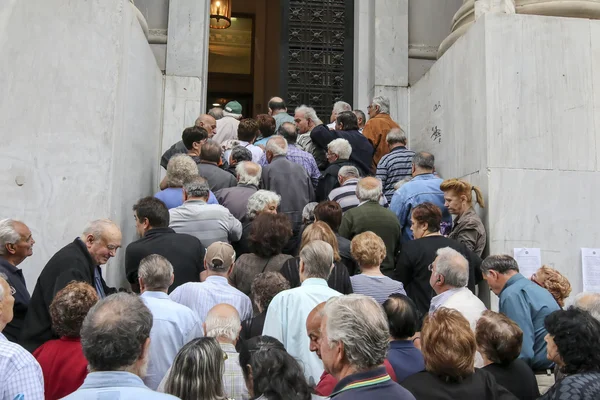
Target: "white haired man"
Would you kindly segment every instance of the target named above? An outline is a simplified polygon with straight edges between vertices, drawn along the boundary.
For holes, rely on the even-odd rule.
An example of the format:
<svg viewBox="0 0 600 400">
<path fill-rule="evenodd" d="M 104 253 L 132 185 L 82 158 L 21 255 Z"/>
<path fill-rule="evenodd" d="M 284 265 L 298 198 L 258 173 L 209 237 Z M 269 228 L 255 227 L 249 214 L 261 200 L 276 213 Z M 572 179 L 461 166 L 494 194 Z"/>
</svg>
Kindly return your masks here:
<svg viewBox="0 0 600 400">
<path fill-rule="evenodd" d="M 587 292 L 583 292 L 576 295 L 570 302 L 572 306 L 589 312 L 594 318 L 600 322 L 600 293 Z"/>
<path fill-rule="evenodd" d="M 223 111 L 223 117 L 216 120 L 216 133 L 211 139 L 220 144 L 226 141 L 236 139 L 239 125 L 242 115 L 242 107 L 240 103 L 234 100 L 227 103 Z"/>
<path fill-rule="evenodd" d="M 328 287 L 327 280 L 333 267 L 334 260 L 332 247 L 328 243 L 318 240 L 314 240 L 305 245 L 300 252 L 300 259 L 299 270 L 301 286 L 281 292 L 275 296 L 268 307 L 263 330 L 263 335 L 271 336 L 281 341 L 290 355 L 299 360 L 304 366 L 304 372 L 309 385 L 314 386 L 318 383 L 323 371 L 323 366 L 317 355 L 310 350 L 310 339 L 307 335 L 303 334 L 307 318 L 314 307 L 332 297 L 340 296 L 340 293 Z"/>
<path fill-rule="evenodd" d="M 29 305 L 30 299 L 30 295 L 26 285 L 22 270 L 18 267 L 25 259 L 33 254 L 33 246 L 35 243 L 30 230 L 23 222 L 11 219 L 4 219 L 0 221 L 0 273 L 6 275 L 8 283 L 15 299 L 13 313 L 13 317 L 12 321 L 8 323 L 3 332 L 7 339 L 14 343 L 18 342 L 19 337 Z"/>
<path fill-rule="evenodd" d="M 339 114 L 346 111 L 352 111 L 352 109 L 351 105 L 343 101 L 337 101 L 334 105 L 332 109 L 332 112 L 330 118 L 330 123 L 326 126 L 330 129 L 336 129 L 336 121 Z"/>
<path fill-rule="evenodd" d="M 382 157 L 377 166 L 376 177 L 382 181 L 384 190 L 384 195 L 390 203 L 395 190 L 395 184 L 407 178 L 412 178 L 412 161 L 415 154 L 413 151 L 407 149 L 407 139 L 405 133 L 399 128 L 392 128 L 388 134 L 386 140 L 390 149 L 389 153 Z"/>
<path fill-rule="evenodd" d="M 338 181 L 340 186 L 334 189 L 329 193 L 328 198 L 331 201 L 336 201 L 342 209 L 343 213 L 357 206 L 361 203 L 356 194 L 356 190 L 360 177 L 360 171 L 354 166 L 342 166 L 338 173 Z M 388 203 L 384 195 L 379 199 L 379 204 L 384 207 L 388 207 Z"/>
<path fill-rule="evenodd" d="M 236 169 L 236 174 L 238 182 L 237 186 L 229 188 L 225 188 L 218 191 L 215 194 L 220 204 L 228 209 L 235 218 L 241 221 L 246 216 L 248 200 L 253 194 L 257 192 L 261 177 L 262 169 L 260 165 L 250 161 L 245 161 L 237 164 Z"/>
<path fill-rule="evenodd" d="M 41 272 L 32 295 L 27 315 L 20 335 L 20 344 L 31 352 L 48 340 L 59 338 L 52 332 L 49 308 L 56 293 L 73 281 L 81 281 L 89 284 L 96 289 L 99 298 L 103 298 L 117 290 L 109 288 L 102 277 L 100 266 L 106 264 L 110 258 L 114 257 L 121 246 L 122 235 L 119 227 L 112 221 L 105 219 L 91 221 L 84 230 L 82 235 L 56 253 L 48 262 Z"/>
<path fill-rule="evenodd" d="M 319 169 L 320 170 L 324 170 L 327 165 L 327 161 L 324 148 L 315 147 L 315 145 L 312 141 L 310 133 L 317 126 L 322 124 L 321 120 L 318 117 L 314 109 L 305 105 L 301 105 L 295 109 L 294 121 L 298 129 L 297 144 L 301 149 L 313 155 Z"/>
<path fill-rule="evenodd" d="M 327 157 L 329 164 L 328 166 L 322 174 L 316 189 L 316 195 L 317 201 L 322 201 L 327 200 L 330 193 L 335 188 L 339 187 L 338 174 L 341 168 L 345 166 L 355 166 L 349 159 L 352 152 L 352 148 L 349 142 L 344 139 L 336 139 L 327 144 Z"/>
<path fill-rule="evenodd" d="M 376 234 L 384 241 L 386 249 L 386 256 L 381 265 L 381 271 L 384 275 L 389 276 L 393 274 L 395 267 L 394 262 L 395 256 L 399 248 L 399 242 L 401 230 L 400 225 L 393 212 L 381 206 L 379 203 L 382 197 L 382 184 L 377 178 L 371 177 L 360 179 L 356 188 L 356 195 L 361 203 L 360 207 L 356 207 L 344 213 L 339 230 L 339 234 L 351 241 L 357 235 L 364 232 L 370 231 Z"/>
<path fill-rule="evenodd" d="M 322 336 L 319 343 L 321 357 L 326 371 L 330 373 L 338 382 L 331 395 L 332 400 L 381 399 L 415 400 L 412 394 L 397 383 L 393 382 L 386 370 L 384 363 L 390 340 L 390 333 L 387 319 L 380 305 L 373 299 L 364 295 L 353 294 L 329 299 L 326 304 L 320 330 Z"/>
<path fill-rule="evenodd" d="M 372 170 L 375 172 L 377 165 L 383 156 L 389 152 L 389 147 L 386 139 L 387 135 L 392 128 L 401 128 L 390 116 L 390 102 L 389 98 L 382 96 L 375 96 L 368 108 L 369 120 L 366 124 L 362 133 L 371 143 L 375 149 L 375 153 L 373 157 Z"/>
<path fill-rule="evenodd" d="M 174 280 L 173 265 L 164 257 L 153 253 L 140 261 L 138 272 L 138 277 L 142 300 L 151 312 L 153 317 L 153 323 L 150 335 L 151 340 L 149 352 L 150 356 L 147 373 L 143 380 L 150 389 L 155 390 L 167 372 L 179 350 L 188 342 L 203 335 L 201 323 L 195 313 L 190 309 L 171 300 L 167 293 L 170 286 Z"/>
<path fill-rule="evenodd" d="M 42 370 L 39 364 L 33 356 L 21 346 L 8 340 L 3 333 L 6 327 L 13 318 L 13 310 L 15 299 L 11 292 L 11 287 L 8 282 L 6 275 L 0 273 L 0 399 L 6 400 L 21 399 L 44 399 L 44 383 Z"/>
</svg>

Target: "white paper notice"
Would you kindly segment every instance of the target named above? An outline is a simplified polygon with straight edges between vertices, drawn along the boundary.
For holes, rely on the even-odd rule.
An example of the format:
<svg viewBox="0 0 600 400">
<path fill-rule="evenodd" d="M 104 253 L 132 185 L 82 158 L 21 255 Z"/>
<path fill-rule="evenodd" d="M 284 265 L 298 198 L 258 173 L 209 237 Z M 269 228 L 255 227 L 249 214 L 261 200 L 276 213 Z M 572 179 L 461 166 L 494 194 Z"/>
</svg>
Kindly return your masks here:
<svg viewBox="0 0 600 400">
<path fill-rule="evenodd" d="M 582 248 L 582 264 L 583 286 L 583 292 L 600 292 L 600 249 L 596 248 Z"/>
<path fill-rule="evenodd" d="M 514 248 L 514 257 L 517 262 L 519 267 L 520 273 L 528 279 L 541 267 L 541 253 L 540 248 Z"/>
</svg>

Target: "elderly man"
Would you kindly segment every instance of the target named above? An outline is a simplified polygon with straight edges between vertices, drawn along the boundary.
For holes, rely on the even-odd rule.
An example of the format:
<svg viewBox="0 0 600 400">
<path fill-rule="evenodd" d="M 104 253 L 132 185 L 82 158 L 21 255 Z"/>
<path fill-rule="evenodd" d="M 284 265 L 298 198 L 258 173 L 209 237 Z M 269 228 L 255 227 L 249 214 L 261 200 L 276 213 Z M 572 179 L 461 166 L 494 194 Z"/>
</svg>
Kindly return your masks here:
<svg viewBox="0 0 600 400">
<path fill-rule="evenodd" d="M 400 385 L 392 381 L 383 364 L 387 353 L 390 335 L 387 319 L 380 305 L 373 299 L 363 295 L 353 294 L 329 299 L 324 310 L 324 316 L 320 326 L 322 335 L 319 345 L 324 367 L 338 382 L 331 395 L 331 399 L 341 400 L 364 399 L 368 398 L 385 400 L 389 399 L 414 400 L 414 396 Z"/>
<path fill-rule="evenodd" d="M 215 193 L 220 204 L 229 210 L 234 217 L 241 221 L 247 212 L 247 208 L 248 200 L 253 194 L 257 192 L 260 181 L 262 170 L 261 166 L 253 162 L 245 161 L 237 164 L 236 170 L 238 185 L 234 187 L 221 189 Z"/>
<path fill-rule="evenodd" d="M 169 210 L 170 218 L 170 222 L 169 227 L 179 233 L 186 233 L 194 236 L 200 240 L 205 247 L 214 242 L 234 242 L 240 240 L 242 233 L 242 225 L 230 212 L 227 208 L 217 204 L 206 204 L 209 194 L 209 188 L 208 184 L 204 178 L 200 176 L 196 176 L 184 183 L 184 204 L 178 207 Z"/>
<path fill-rule="evenodd" d="M 583 292 L 576 295 L 572 301 L 571 306 L 587 311 L 597 320 L 600 321 L 600 293 Z"/>
<path fill-rule="evenodd" d="M 360 180 L 356 188 L 356 195 L 361 203 L 359 207 L 352 208 L 344 214 L 339 230 L 339 234 L 347 239 L 352 240 L 354 236 L 367 231 L 371 231 L 380 237 L 385 244 L 386 250 L 386 256 L 381 266 L 381 272 L 387 276 L 392 276 L 394 269 L 394 261 L 396 254 L 399 249 L 399 241 L 401 232 L 400 225 L 392 212 L 379 204 L 382 194 L 382 188 L 381 181 L 373 177 L 368 177 Z"/>
<path fill-rule="evenodd" d="M 327 165 L 327 161 L 324 149 L 316 147 L 314 143 L 312 142 L 310 134 L 315 127 L 322 124 L 321 120 L 318 118 L 314 109 L 305 105 L 301 105 L 295 109 L 294 121 L 299 131 L 299 134 L 297 140 L 297 145 L 303 150 L 311 154 L 314 158 L 320 171 L 321 170 L 325 169 Z"/>
<path fill-rule="evenodd" d="M 161 165 L 165 170 L 171 157 L 177 154 L 186 154 L 189 152 L 189 148 L 184 144 L 183 135 L 182 133 L 182 141 L 177 142 L 173 145 L 162 155 L 161 160 Z M 202 114 L 196 119 L 195 123 L 195 127 L 203 128 L 207 133 L 207 137 L 210 138 L 215 134 L 216 122 L 215 118 L 208 114 Z"/>
<path fill-rule="evenodd" d="M 216 134 L 211 138 L 219 144 L 221 144 L 228 140 L 232 140 L 237 138 L 237 133 L 239 124 L 242 117 L 242 107 L 240 103 L 236 101 L 229 101 L 223 110 L 223 116 L 221 119 L 217 119 L 216 126 Z"/>
<path fill-rule="evenodd" d="M 229 173 L 219 167 L 219 163 L 221 160 L 221 146 L 216 142 L 212 140 L 208 140 L 202 145 L 201 152 L 201 160 L 198 166 L 199 175 L 205 178 L 208 182 L 211 191 L 215 192 L 224 188 L 236 186 L 237 182 L 235 178 Z"/>
<path fill-rule="evenodd" d="M 334 189 L 329 193 L 328 198 L 331 201 L 335 201 L 341 206 L 343 213 L 359 205 L 360 201 L 356 194 L 356 188 L 360 178 L 360 174 L 357 168 L 353 166 L 342 166 L 338 173 L 338 181 L 340 186 Z M 387 200 L 382 196 L 379 201 L 379 205 L 386 207 L 388 206 Z"/>
<path fill-rule="evenodd" d="M 356 109 L 352 112 L 356 115 L 358 123 L 359 131 L 362 135 L 366 122 L 366 117 L 363 111 L 359 109 Z"/>
<path fill-rule="evenodd" d="M 392 128 L 401 128 L 390 116 L 390 102 L 389 98 L 382 96 L 376 96 L 367 108 L 370 119 L 366 124 L 362 133 L 371 143 L 375 149 L 372 166 L 372 170 L 375 171 L 377 165 L 382 157 L 390 151 L 386 140 L 386 136 Z"/>
<path fill-rule="evenodd" d="M 335 130 L 330 130 L 324 125 L 317 126 L 311 131 L 310 136 L 313 144 L 320 149 L 326 149 L 329 143 L 334 140 L 339 138 L 346 139 L 350 144 L 352 148 L 352 152 L 349 158 L 359 169 L 364 177 L 371 173 L 371 164 L 374 150 L 369 140 L 358 131 L 358 125 L 356 115 L 350 111 L 345 111 L 338 114 L 335 126 Z"/>
<path fill-rule="evenodd" d="M 297 164 L 302 166 L 309 174 L 314 187 L 316 188 L 321 174 L 318 168 L 314 158 L 311 154 L 299 148 L 296 144 L 299 130 L 293 123 L 285 122 L 284 121 L 277 131 L 277 135 L 281 136 L 288 142 L 288 150 L 286 154 L 286 159 Z M 262 166 L 266 166 L 268 163 L 265 154 L 258 163 Z"/>
<path fill-rule="evenodd" d="M 190 309 L 171 300 L 166 292 L 174 281 L 173 266 L 165 257 L 155 254 L 144 257 L 139 266 L 139 286 L 141 290 L 141 298 L 152 314 L 153 323 L 150 335 L 151 342 L 149 351 L 150 359 L 146 376 L 142 380 L 151 389 L 156 390 L 160 382 L 166 374 L 179 350 L 188 342 L 203 335 L 202 326 L 195 313 Z"/>
<path fill-rule="evenodd" d="M 486 309 L 482 301 L 476 296 L 466 287 L 469 279 L 469 265 L 467 259 L 459 252 L 449 247 L 445 247 L 437 250 L 437 256 L 431 266 L 431 271 L 430 284 L 436 294 L 432 299 L 430 305 L 430 313 L 441 307 L 451 308 L 460 312 L 469 322 L 473 331 L 475 331 L 476 325 L 481 315 Z"/>
<path fill-rule="evenodd" d="M 384 190 L 384 195 L 390 203 L 395 190 L 395 184 L 409 177 L 412 177 L 412 161 L 415 153 L 406 148 L 407 142 L 406 134 L 399 128 L 392 128 L 385 139 L 391 152 L 382 157 L 377 166 L 377 170 L 376 177 L 382 181 Z"/>
<path fill-rule="evenodd" d="M 8 284 L 14 297 L 13 318 L 2 331 L 6 338 L 12 342 L 17 342 L 25 319 L 30 300 L 30 295 L 21 269 L 17 268 L 25 259 L 33 254 L 32 248 L 35 243 L 30 230 L 23 222 L 11 219 L 0 220 L 0 272 L 6 276 Z"/>
<path fill-rule="evenodd" d="M 300 252 L 300 259 L 299 270 L 301 285 L 302 286 L 281 292 L 274 297 L 268 308 L 263 330 L 263 335 L 271 336 L 281 341 L 290 355 L 299 360 L 304 367 L 304 372 L 309 385 L 315 386 L 323 372 L 323 366 L 317 355 L 310 350 L 310 338 L 302 333 L 309 314 L 319 303 L 326 301 L 331 297 L 340 296 L 340 293 L 328 287 L 327 280 L 333 267 L 333 250 L 329 244 L 319 240 L 314 240 L 305 245 Z"/>
<path fill-rule="evenodd" d="M 204 282 L 196 283 L 187 283 L 179 287 L 170 294 L 170 298 L 174 301 L 190 308 L 198 315 L 200 321 L 204 322 L 209 310 L 216 305 L 224 303 L 234 306 L 243 320 L 252 317 L 252 305 L 249 297 L 234 287 L 230 285 L 228 279 L 234 267 L 235 253 L 232 246 L 226 243 L 220 242 L 216 242 L 207 247 L 204 265 L 207 272 L 207 276 Z"/>
<path fill-rule="evenodd" d="M 305 205 L 314 200 L 314 192 L 310 177 L 305 169 L 299 167 L 294 163 L 286 159 L 288 148 L 286 140 L 280 136 L 274 136 L 267 142 L 266 151 L 266 156 L 269 164 L 263 168 L 261 179 L 261 188 L 272 191 L 281 196 L 280 211 L 288 215 L 292 222 L 295 232 L 297 232 L 302 222 L 302 211 Z"/>
<path fill-rule="evenodd" d="M 242 146 L 238 145 L 232 148 L 227 160 L 228 164 L 226 171 L 230 173 L 235 177 L 237 177 L 236 167 L 240 163 L 244 161 L 252 161 L 252 153 L 248 149 Z M 263 157 L 264 159 L 264 152 Z"/>
<path fill-rule="evenodd" d="M 285 103 L 283 99 L 279 97 L 274 97 L 269 100 L 268 105 L 268 114 L 274 118 L 276 125 L 275 130 L 278 130 L 281 125 L 286 122 L 290 123 L 294 123 L 294 118 L 287 113 L 287 108 Z"/>
<path fill-rule="evenodd" d="M 153 197 L 146 197 L 139 200 L 133 207 L 136 230 L 141 238 L 127 246 L 125 252 L 125 267 L 126 277 L 135 292 L 139 293 L 138 278 L 138 270 L 141 260 L 152 254 L 160 255 L 166 258 L 172 265 L 175 271 L 175 281 L 170 284 L 170 291 L 185 283 L 198 281 L 204 259 L 205 247 L 196 237 L 186 234 L 176 233 L 169 225 L 169 211 L 163 202 Z"/>
<path fill-rule="evenodd" d="M 432 154 L 424 152 L 419 152 L 412 158 L 412 180 L 404 184 L 397 190 L 393 194 L 390 208 L 396 215 L 400 223 L 402 230 L 402 235 L 401 239 L 402 243 L 408 242 L 414 238 L 411 228 L 411 214 L 414 207 L 425 202 L 429 202 L 439 207 L 442 212 L 442 224 L 441 231 L 444 235 L 447 227 L 451 227 L 452 223 L 452 219 L 447 208 L 445 206 L 444 193 L 440 190 L 440 186 L 443 180 L 435 175 L 435 159 Z"/>
<path fill-rule="evenodd" d="M 260 133 L 258 122 L 255 119 L 247 118 L 240 121 L 237 134 L 237 139 L 223 143 L 224 148 L 229 149 L 224 152 L 224 157 L 227 161 L 231 153 L 230 147 L 237 145 L 247 148 L 252 154 L 252 161 L 256 163 L 260 160 L 264 153 L 262 149 L 253 144 Z"/>
<path fill-rule="evenodd" d="M 330 123 L 326 126 L 330 129 L 336 129 L 336 121 L 339 114 L 343 112 L 352 111 L 352 106 L 349 104 L 343 101 L 339 101 L 335 103 L 334 104 L 330 118 Z"/>
<path fill-rule="evenodd" d="M 7 276 L 0 272 L 0 399 L 4 400 L 23 399 L 36 399 L 40 400 L 44 399 L 44 383 L 42 369 L 34 357 L 21 346 L 8 340 L 3 334 L 5 329 L 13 318 L 13 310 L 15 299 L 11 292 L 11 287 L 7 280 Z"/>
<path fill-rule="evenodd" d="M 195 127 L 186 128 L 182 135 L 182 141 L 187 151 L 186 154 L 198 165 L 201 161 L 200 157 L 202 145 L 206 142 L 208 135 L 205 129 L 193 126 Z M 163 190 L 169 189 L 171 177 L 169 176 L 168 165 L 167 163 L 167 174 L 160 183 L 159 188 Z M 173 158 L 180 154 L 175 154 L 170 158 Z"/>
<path fill-rule="evenodd" d="M 327 157 L 329 165 L 325 170 L 319 180 L 319 183 L 316 189 L 316 193 L 317 201 L 322 201 L 327 200 L 329 195 L 333 189 L 339 187 L 338 174 L 340 169 L 344 166 L 352 166 L 354 165 L 349 159 L 352 152 L 352 148 L 349 142 L 344 139 L 336 139 L 329 143 L 327 147 Z"/>
<path fill-rule="evenodd" d="M 550 385 L 554 382 L 541 382 L 553 378 L 552 374 L 547 374 L 546 370 L 552 367 L 553 362 L 547 358 L 547 345 L 544 339 L 547 333 L 544 323 L 545 317 L 560 308 L 550 293 L 545 289 L 534 283 L 519 273 L 519 266 L 513 258 L 507 255 L 493 255 L 486 258 L 481 265 L 483 276 L 492 291 L 499 296 L 499 311 L 507 316 L 519 325 L 523 332 L 523 340 L 521 352 L 519 357 L 528 363 L 535 373 L 540 386 Z"/>
<path fill-rule="evenodd" d="M 100 266 L 106 264 L 108 260 L 116 255 L 116 251 L 121 247 L 121 231 L 115 223 L 106 219 L 92 221 L 86 226 L 82 235 L 56 253 L 48 262 L 41 272 L 32 295 L 20 338 L 20 344 L 31 352 L 48 340 L 57 339 L 51 328 L 51 320 L 49 308 L 55 294 L 72 281 L 80 281 L 88 283 L 95 288 L 99 298 L 103 298 L 114 292 L 115 288 L 109 288 L 102 277 Z"/>
<path fill-rule="evenodd" d="M 150 356 L 150 338 L 153 321 L 152 313 L 139 297 L 124 293 L 118 293 L 101 300 L 90 310 L 83 323 L 81 330 L 81 341 L 84 354 L 89 364 L 89 373 L 81 387 L 64 399 L 79 400 L 104 398 L 110 393 L 111 398 L 126 399 L 177 399 L 172 396 L 155 392 L 144 385 L 143 381 Z"/>
<path fill-rule="evenodd" d="M 217 121 L 223 118 L 224 114 L 224 113 L 223 109 L 219 106 L 218 107 L 214 107 L 210 109 L 209 108 L 208 115 L 209 115 L 215 119 L 215 121 Z M 216 124 L 215 127 L 215 132 L 213 132 L 214 135 L 216 132 Z"/>
</svg>

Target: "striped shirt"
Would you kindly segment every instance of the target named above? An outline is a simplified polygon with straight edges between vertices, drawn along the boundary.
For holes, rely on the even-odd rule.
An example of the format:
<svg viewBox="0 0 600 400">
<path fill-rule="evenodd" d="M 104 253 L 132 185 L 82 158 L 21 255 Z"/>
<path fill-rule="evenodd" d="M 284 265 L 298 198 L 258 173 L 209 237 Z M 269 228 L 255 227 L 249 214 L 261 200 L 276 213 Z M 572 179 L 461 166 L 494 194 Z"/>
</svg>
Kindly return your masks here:
<svg viewBox="0 0 600 400">
<path fill-rule="evenodd" d="M 15 399 L 36 400 L 44 400 L 44 385 L 43 374 L 40 365 L 31 354 L 19 345 L 8 341 L 4 335 L 0 332 L 0 400 L 11 400 Z"/>
<path fill-rule="evenodd" d="M 372 297 L 380 304 L 386 301 L 388 297 L 392 294 L 398 293 L 406 295 L 404 288 L 402 283 L 394 280 L 386 276 L 369 276 L 361 274 L 350 277 L 354 294 L 360 294 Z"/>
<path fill-rule="evenodd" d="M 376 177 L 382 181 L 384 195 L 387 199 L 389 203 L 395 191 L 394 186 L 396 183 L 407 177 L 412 177 L 412 160 L 415 154 L 413 151 L 407 149 L 403 146 L 400 146 L 393 149 L 389 153 L 382 157 L 377 167 Z"/>
<path fill-rule="evenodd" d="M 356 195 L 356 189 L 359 179 L 348 179 L 343 185 L 331 191 L 328 197 L 330 201 L 335 201 L 339 204 L 342 209 L 342 212 L 345 212 L 359 205 L 360 201 Z M 388 206 L 388 202 L 384 195 L 382 196 L 379 202 L 380 205 L 387 208 Z"/>
</svg>

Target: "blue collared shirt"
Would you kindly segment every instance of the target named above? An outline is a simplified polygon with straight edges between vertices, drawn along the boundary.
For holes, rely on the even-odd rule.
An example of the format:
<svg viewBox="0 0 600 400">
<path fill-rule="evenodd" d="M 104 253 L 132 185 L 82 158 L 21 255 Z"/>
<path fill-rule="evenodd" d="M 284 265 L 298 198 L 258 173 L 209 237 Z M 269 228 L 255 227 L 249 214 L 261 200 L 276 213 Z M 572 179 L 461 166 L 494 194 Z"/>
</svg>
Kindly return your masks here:
<svg viewBox="0 0 600 400">
<path fill-rule="evenodd" d="M 401 242 L 403 243 L 413 239 L 413 235 L 411 229 L 411 214 L 414 207 L 425 202 L 430 202 L 439 207 L 442 212 L 442 222 L 450 226 L 452 223 L 452 218 L 444 204 L 444 193 L 439 189 L 443 180 L 432 173 L 417 175 L 411 180 L 394 192 L 391 202 L 390 208 L 397 216 L 401 226 L 402 231 Z"/>
<path fill-rule="evenodd" d="M 162 393 L 155 392 L 145 386 L 142 380 L 137 376 L 131 373 L 123 371 L 112 371 L 110 372 L 93 372 L 88 374 L 82 386 L 76 391 L 63 399 L 70 400 L 88 400 L 92 399 L 113 400 L 175 400 L 177 397 Z"/>
<path fill-rule="evenodd" d="M 19 345 L 8 341 L 4 335 L 0 332 L 0 400 L 11 400 L 15 399 L 34 400 L 44 400 L 44 381 L 41 367 L 33 356 L 29 352 Z"/>
<path fill-rule="evenodd" d="M 183 198 L 183 188 L 168 188 L 163 190 L 156 193 L 154 197 L 164 202 L 168 209 L 176 208 L 184 203 Z M 218 201 L 212 191 L 209 191 L 209 198 L 206 204 L 219 204 Z"/>
<path fill-rule="evenodd" d="M 150 335 L 151 340 L 150 349 L 150 359 L 146 376 L 143 381 L 151 389 L 156 390 L 172 363 L 179 350 L 187 343 L 195 338 L 203 336 L 202 325 L 194 312 L 188 308 L 171 300 L 165 292 L 147 291 L 140 296 L 153 315 L 153 324 Z"/>
<path fill-rule="evenodd" d="M 425 370 L 424 358 L 420 350 L 414 346 L 412 340 L 395 340 L 390 342 L 390 346 L 387 355 L 387 359 L 391 365 L 396 375 L 396 381 L 400 383 L 410 376 L 414 374 Z"/>
<path fill-rule="evenodd" d="M 525 361 L 535 370 L 550 368 L 553 363 L 547 359 L 545 336 L 547 332 L 544 326 L 544 320 L 546 316 L 560 308 L 555 300 L 547 290 L 532 282 L 519 273 L 509 279 L 499 295 L 499 311 L 514 321 L 523 330 L 523 340 L 521 352 L 519 357 Z"/>
</svg>

